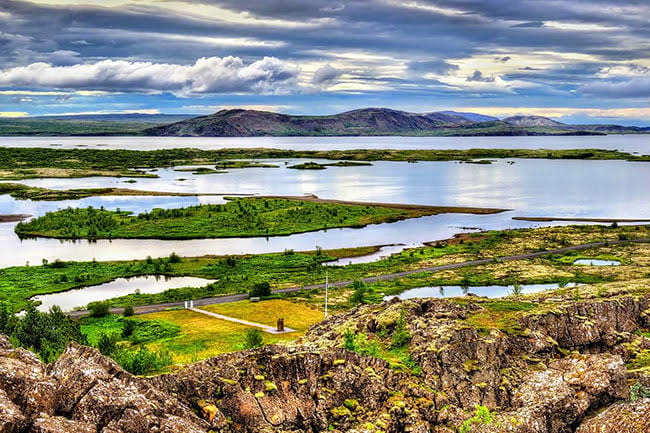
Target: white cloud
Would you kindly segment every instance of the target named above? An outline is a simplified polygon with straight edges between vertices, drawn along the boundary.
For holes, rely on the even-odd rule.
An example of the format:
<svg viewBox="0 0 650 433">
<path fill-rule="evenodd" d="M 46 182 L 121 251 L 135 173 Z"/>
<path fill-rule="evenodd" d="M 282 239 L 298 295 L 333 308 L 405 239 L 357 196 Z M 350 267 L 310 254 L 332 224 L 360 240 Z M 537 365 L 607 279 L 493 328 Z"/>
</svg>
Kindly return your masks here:
<svg viewBox="0 0 650 433">
<path fill-rule="evenodd" d="M 537 115 L 554 118 L 558 118 L 580 114 L 598 118 L 629 118 L 633 119 L 644 118 L 650 118 L 650 108 L 625 107 L 623 108 L 592 108 L 570 107 L 520 107 L 498 106 L 464 106 L 453 108 L 458 111 L 463 111 L 476 112 L 501 118 L 518 115 Z"/>
<path fill-rule="evenodd" d="M 19 86 L 43 88 L 103 90 L 110 91 L 172 92 L 178 95 L 217 93 L 273 93 L 286 92 L 291 89 L 298 74 L 297 68 L 274 57 L 267 57 L 246 65 L 240 57 L 220 57 L 199 58 L 193 65 L 126 61 L 122 60 L 104 60 L 99 62 L 66 66 L 55 66 L 41 62 L 23 66 L 0 70 L 0 86 Z"/>
</svg>

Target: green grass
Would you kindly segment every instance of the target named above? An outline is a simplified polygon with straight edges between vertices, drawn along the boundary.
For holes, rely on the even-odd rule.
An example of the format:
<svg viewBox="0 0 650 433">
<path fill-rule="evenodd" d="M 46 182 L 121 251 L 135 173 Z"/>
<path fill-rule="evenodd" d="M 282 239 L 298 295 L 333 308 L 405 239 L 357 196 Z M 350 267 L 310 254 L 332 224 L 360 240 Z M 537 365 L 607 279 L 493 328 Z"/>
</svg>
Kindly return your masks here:
<svg viewBox="0 0 650 433">
<path fill-rule="evenodd" d="M 126 195 L 131 196 L 195 196 L 195 194 L 170 192 L 148 191 L 135 190 L 122 188 L 114 188 L 110 187 L 104 188 L 88 188 L 61 190 L 47 189 L 49 188 L 34 187 L 17 183 L 0 182 L 0 195 L 4 194 L 8 194 L 19 200 L 46 201 L 74 200 L 94 196 L 122 196 Z"/>
<path fill-rule="evenodd" d="M 40 177 L 122 176 L 156 176 L 150 173 L 144 173 L 138 169 L 189 165 L 228 164 L 232 169 L 235 162 L 223 162 L 235 160 L 301 158 L 338 160 L 347 165 L 351 161 L 470 161 L 480 159 L 511 158 L 559 159 L 615 160 L 646 161 L 650 160 L 650 156 L 640 156 L 614 150 L 586 149 L 551 150 L 543 149 L 479 149 L 457 150 L 405 150 L 383 149 L 312 151 L 301 151 L 274 149 L 231 149 L 209 150 L 187 149 L 167 149 L 147 151 L 95 149 L 17 148 L 1 147 L 0 152 L 0 179 L 22 179 Z M 238 165 L 249 166 L 254 162 L 246 161 Z"/>
<path fill-rule="evenodd" d="M 174 362 L 183 364 L 223 353 L 242 349 L 246 333 L 250 327 L 185 310 L 177 310 L 137 316 L 144 321 L 164 321 L 180 328 L 179 335 L 169 338 L 165 338 L 145 344 L 151 349 L 168 351 L 173 354 Z M 284 300 L 269 300 L 255 303 L 246 301 L 229 304 L 219 304 L 200 308 L 241 319 L 275 326 L 277 318 L 284 317 L 286 326 L 297 330 L 297 332 L 276 335 L 262 333 L 265 344 L 275 344 L 294 340 L 305 333 L 310 326 L 322 320 L 323 312 L 302 305 Z"/>
<path fill-rule="evenodd" d="M 181 209 L 155 209 L 150 212 L 136 215 L 125 212 L 91 208 L 82 209 L 70 208 L 52 212 L 28 222 L 18 224 L 15 229 L 20 236 L 36 236 L 73 239 L 134 238 L 179 239 L 266 236 L 286 235 L 339 227 L 362 227 L 367 225 L 394 221 L 438 213 L 438 209 L 431 207 L 402 208 L 378 205 L 356 205 L 313 201 L 264 198 L 234 198 L 223 204 L 195 206 Z"/>
<path fill-rule="evenodd" d="M 325 169 L 328 167 L 340 167 L 363 166 L 371 166 L 372 164 L 367 162 L 357 161 L 341 161 L 334 163 L 318 163 L 311 161 L 286 167 L 290 169 L 309 170 L 320 170 Z"/>
<path fill-rule="evenodd" d="M 236 256 L 182 258 L 180 262 L 167 258 L 159 259 L 110 262 L 55 262 L 40 266 L 23 266 L 0 269 L 0 294 L 14 312 L 25 308 L 30 297 L 40 294 L 53 293 L 107 282 L 117 278 L 144 275 L 190 276 L 218 280 L 204 288 L 179 288 L 156 294 L 133 294 L 111 300 L 113 306 L 140 305 L 204 298 L 224 294 L 248 292 L 256 283 L 269 282 L 273 290 L 325 282 L 325 268 L 322 263 L 344 257 L 374 253 L 378 247 L 365 248 Z M 650 226 L 621 227 L 615 228 L 599 226 L 562 226 L 525 230 L 498 231 L 466 235 L 462 238 L 438 243 L 432 246 L 409 249 L 375 262 L 354 264 L 343 267 L 326 267 L 331 281 L 356 280 L 362 278 L 429 266 L 465 261 L 494 256 L 502 256 L 616 238 L 623 232 L 635 238 L 650 237 Z M 650 246 L 646 244 L 616 245 L 615 253 L 617 257 L 639 261 L 633 265 L 612 267 L 583 267 L 560 264 L 551 259 L 539 259 L 505 262 L 496 261 L 488 265 L 447 271 L 434 274 L 422 272 L 394 280 L 369 285 L 374 293 L 398 293 L 412 287 L 471 284 L 521 284 L 566 281 L 586 282 L 617 281 L 645 278 L 649 273 Z M 349 288 L 331 288 L 330 300 L 332 308 L 348 308 Z M 322 305 L 322 292 L 304 291 L 291 295 L 305 303 Z"/>
</svg>

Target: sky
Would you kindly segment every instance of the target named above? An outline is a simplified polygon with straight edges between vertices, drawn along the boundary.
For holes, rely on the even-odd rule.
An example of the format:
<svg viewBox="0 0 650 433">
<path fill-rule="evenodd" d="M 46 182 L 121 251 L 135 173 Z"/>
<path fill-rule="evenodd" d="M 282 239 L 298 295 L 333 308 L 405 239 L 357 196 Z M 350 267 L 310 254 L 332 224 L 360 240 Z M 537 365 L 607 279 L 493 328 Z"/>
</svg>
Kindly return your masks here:
<svg viewBox="0 0 650 433">
<path fill-rule="evenodd" d="M 327 114 L 365 107 L 386 107 L 415 112 L 446 110 L 472 111 L 499 117 L 521 114 L 538 114 L 570 123 L 609 123 L 650 126 L 650 1 L 612 0 L 350 0 L 0 0 L 0 116 L 28 116 L 82 113 L 149 113 L 204 114 L 235 107 L 299 114 Z"/>
</svg>

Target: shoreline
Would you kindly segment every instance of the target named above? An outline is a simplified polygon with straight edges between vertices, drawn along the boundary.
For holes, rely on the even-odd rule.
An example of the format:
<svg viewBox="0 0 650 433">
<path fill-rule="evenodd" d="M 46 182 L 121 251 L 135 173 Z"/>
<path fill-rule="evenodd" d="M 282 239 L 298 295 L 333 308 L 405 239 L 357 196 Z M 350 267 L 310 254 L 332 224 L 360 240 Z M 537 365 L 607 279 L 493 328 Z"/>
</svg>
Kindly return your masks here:
<svg viewBox="0 0 650 433">
<path fill-rule="evenodd" d="M 524 216 L 522 217 L 512 217 L 513 220 L 525 221 L 534 222 L 552 222 L 556 221 L 573 222 L 583 222 L 606 223 L 650 223 L 650 218 L 631 219 L 619 218 L 583 218 L 575 217 L 577 218 L 569 217 L 528 217 Z"/>
<path fill-rule="evenodd" d="M 28 214 L 7 214 L 5 215 L 0 215 L 0 223 L 4 223 L 17 222 L 24 220 L 33 216 L 34 215 Z"/>
<path fill-rule="evenodd" d="M 462 213 L 475 214 L 479 215 L 500 213 L 513 210 L 511 209 L 492 208 L 470 207 L 442 206 L 398 203 L 376 202 L 355 201 L 349 200 L 324 199 L 312 194 L 301 196 L 279 195 L 267 195 L 253 196 L 250 198 L 296 200 L 318 203 L 347 205 L 356 206 L 368 206 L 389 208 L 409 210 L 423 210 L 436 212 L 427 215 L 433 215 L 449 213 Z"/>
</svg>

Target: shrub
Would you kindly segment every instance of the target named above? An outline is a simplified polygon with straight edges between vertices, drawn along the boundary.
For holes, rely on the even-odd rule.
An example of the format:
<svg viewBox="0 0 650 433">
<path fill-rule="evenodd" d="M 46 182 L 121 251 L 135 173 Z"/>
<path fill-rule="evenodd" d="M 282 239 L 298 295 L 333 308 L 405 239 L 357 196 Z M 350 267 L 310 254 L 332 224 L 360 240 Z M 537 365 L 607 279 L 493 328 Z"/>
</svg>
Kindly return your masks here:
<svg viewBox="0 0 650 433">
<path fill-rule="evenodd" d="M 102 333 L 97 341 L 96 348 L 104 355 L 110 356 L 116 352 L 118 339 L 117 334 L 112 333 L 110 334 L 106 333 Z"/>
<path fill-rule="evenodd" d="M 460 433 L 468 433 L 472 431 L 474 425 L 488 425 L 493 423 L 493 415 L 487 407 L 479 405 L 475 405 L 475 414 L 470 418 L 464 421 L 457 431 Z"/>
<path fill-rule="evenodd" d="M 353 293 L 350 295 L 349 300 L 350 304 L 355 305 L 366 303 L 366 295 L 367 289 L 365 284 L 361 281 L 357 280 L 352 283 Z"/>
<path fill-rule="evenodd" d="M 134 315 L 134 308 L 132 305 L 128 305 L 124 308 L 123 315 L 125 317 L 129 317 Z"/>
<path fill-rule="evenodd" d="M 116 351 L 113 357 L 124 369 L 135 375 L 143 375 L 159 371 L 172 364 L 172 359 L 168 352 L 164 351 L 152 351 L 143 346 L 136 352 L 125 350 L 120 350 Z"/>
<path fill-rule="evenodd" d="M 245 335 L 244 348 L 247 349 L 251 349 L 261 347 L 264 345 L 262 334 L 260 330 L 256 328 L 252 328 L 247 331 Z"/>
<path fill-rule="evenodd" d="M 650 388 L 644 386 L 638 382 L 630 387 L 630 401 L 634 401 L 645 398 L 650 398 Z"/>
<path fill-rule="evenodd" d="M 344 342 L 343 347 L 348 350 L 352 351 L 356 351 L 357 350 L 356 339 L 356 334 L 350 329 L 346 329 L 344 333 Z"/>
<path fill-rule="evenodd" d="M 396 322 L 395 327 L 392 334 L 392 342 L 391 346 L 394 348 L 401 348 L 405 346 L 410 342 L 411 336 L 408 330 L 406 321 L 405 312 L 403 308 L 400 312 L 400 316 Z"/>
<path fill-rule="evenodd" d="M 101 302 L 95 302 L 88 304 L 88 308 L 91 317 L 99 318 L 104 317 L 108 315 L 110 311 L 110 303 L 107 301 L 103 301 Z"/>
<path fill-rule="evenodd" d="M 174 252 L 172 252 L 168 258 L 169 263 L 180 263 L 182 259 L 181 258 L 181 257 Z"/>
<path fill-rule="evenodd" d="M 269 296 L 272 294 L 270 284 L 267 282 L 263 282 L 259 283 L 256 283 L 252 288 L 249 293 L 250 297 L 260 297 Z"/>
<path fill-rule="evenodd" d="M 126 320 L 122 323 L 124 323 L 122 330 L 122 337 L 124 338 L 128 338 L 132 335 L 135 330 L 137 323 L 135 320 Z"/>
</svg>

